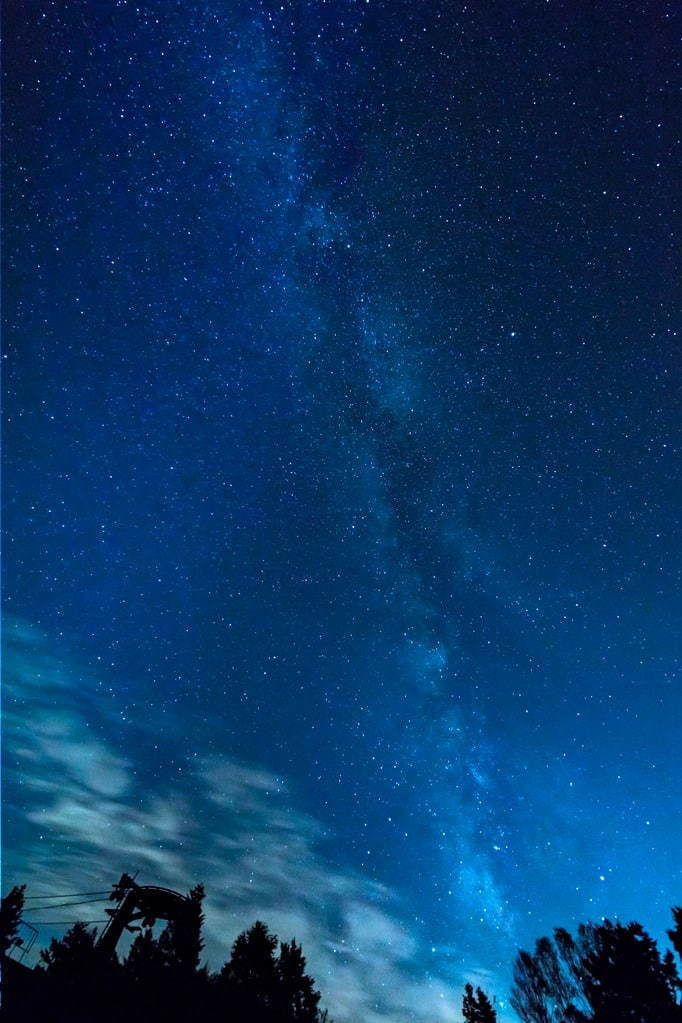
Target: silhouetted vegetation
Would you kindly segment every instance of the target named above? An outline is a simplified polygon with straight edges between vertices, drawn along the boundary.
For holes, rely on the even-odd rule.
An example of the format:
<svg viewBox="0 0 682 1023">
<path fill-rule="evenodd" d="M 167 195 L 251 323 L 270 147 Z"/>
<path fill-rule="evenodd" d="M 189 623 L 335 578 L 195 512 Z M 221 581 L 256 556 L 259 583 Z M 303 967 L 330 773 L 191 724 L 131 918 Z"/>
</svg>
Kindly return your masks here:
<svg viewBox="0 0 682 1023">
<path fill-rule="evenodd" d="M 25 891 L 26 885 L 14 887 L 0 902 L 0 955 L 5 955 L 15 946 L 22 943 L 18 933 L 24 907 Z"/>
<path fill-rule="evenodd" d="M 581 925 L 575 939 L 565 930 L 556 930 L 553 939 L 543 938 L 538 941 L 534 953 L 520 952 L 515 965 L 511 1003 L 524 1023 L 671 1023 L 682 1020 L 682 1011 L 678 1003 L 680 982 L 672 954 L 668 952 L 661 958 L 655 942 L 639 923 L 619 924 L 607 920 L 600 924 Z"/>
<path fill-rule="evenodd" d="M 183 917 L 170 920 L 156 937 L 151 926 L 142 926 L 122 961 L 99 946 L 97 930 L 76 922 L 61 939 L 53 938 L 33 970 L 23 969 L 13 961 L 3 973 L 3 1001 L 0 1018 L 4 1021 L 39 1019 L 57 1023 L 88 1023 L 123 1020 L 135 1023 L 218 1021 L 233 1023 L 325 1023 L 328 1014 L 319 1010 L 320 995 L 306 969 L 306 960 L 297 941 L 280 942 L 260 920 L 236 938 L 230 958 L 216 975 L 201 964 L 204 889 L 199 885 L 189 892 Z M 14 888 L 3 901 L 0 910 L 3 952 L 8 952 L 16 942 L 23 906 L 23 889 Z M 14 983 L 16 970 L 22 983 Z"/>
<path fill-rule="evenodd" d="M 327 1018 L 299 943 L 281 941 L 259 920 L 235 939 L 229 959 L 216 974 L 201 965 L 204 887 L 198 885 L 185 895 L 137 885 L 124 875 L 139 896 L 137 917 L 142 923 L 128 928 L 139 931 L 122 961 L 95 929 L 76 922 L 61 939 L 53 938 L 32 971 L 13 960 L 12 952 L 21 946 L 20 932 L 25 886 L 13 888 L 0 904 L 0 947 L 3 963 L 1 1020 L 13 1023 L 36 1018 L 54 1023 L 88 1023 L 123 1020 L 139 1023 L 325 1023 Z M 655 942 L 639 923 L 604 922 L 580 925 L 575 937 L 561 928 L 537 941 L 533 952 L 520 951 L 515 964 L 511 1004 L 523 1023 L 682 1023 L 681 983 L 671 950 L 661 955 Z M 466 984 L 461 1008 L 464 1023 L 497 1023 L 497 1012 L 485 991 Z M 143 893 L 166 893 L 181 908 L 156 936 Z M 668 933 L 674 948 L 682 959 L 682 907 L 673 908 L 674 926 Z"/>
<path fill-rule="evenodd" d="M 668 931 L 668 935 L 678 956 L 682 959 L 682 907 L 674 907 L 672 911 L 675 924 L 674 928 Z"/>
<path fill-rule="evenodd" d="M 465 989 L 462 1006 L 462 1013 L 465 1023 L 496 1023 L 497 1017 L 492 1004 L 483 990 L 478 986 L 475 992 L 471 984 L 466 984 Z"/>
</svg>

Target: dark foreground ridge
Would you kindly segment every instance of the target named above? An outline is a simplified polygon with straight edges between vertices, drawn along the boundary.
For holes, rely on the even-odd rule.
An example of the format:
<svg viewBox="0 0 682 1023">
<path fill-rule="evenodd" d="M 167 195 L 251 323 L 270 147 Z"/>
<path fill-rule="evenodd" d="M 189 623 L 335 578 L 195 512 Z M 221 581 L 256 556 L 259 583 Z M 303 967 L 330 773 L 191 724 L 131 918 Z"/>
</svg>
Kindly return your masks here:
<svg viewBox="0 0 682 1023">
<path fill-rule="evenodd" d="M 40 964 L 31 969 L 21 961 L 25 950 L 24 925 L 25 886 L 14 887 L 0 903 L 0 954 L 2 961 L 2 1000 L 0 1020 L 10 1023 L 38 1020 L 54 1023 L 84 1023 L 124 1021 L 138 1023 L 331 1023 L 326 1010 L 320 1010 L 321 996 L 306 968 L 306 960 L 297 941 L 282 942 L 259 920 L 235 939 L 230 958 L 216 974 L 201 964 L 204 888 L 199 884 L 185 894 L 156 886 L 138 884 L 125 873 L 108 898 L 116 905 L 106 911 L 109 919 L 101 931 L 79 921 L 40 953 Z M 552 938 L 539 938 L 533 953 L 521 951 L 515 963 L 511 1005 L 523 1023 L 682 1023 L 681 982 L 672 951 L 660 955 L 656 943 L 639 923 L 606 922 L 580 925 L 576 937 L 558 928 Z M 462 1002 L 463 1023 L 497 1023 L 497 1010 L 484 991 L 466 984 Z M 675 950 L 682 959 L 682 908 L 673 908 L 674 928 L 668 932 Z M 137 934 L 125 958 L 117 954 L 118 940 L 126 929 Z M 166 924 L 156 937 L 153 928 L 159 919 Z"/>
</svg>

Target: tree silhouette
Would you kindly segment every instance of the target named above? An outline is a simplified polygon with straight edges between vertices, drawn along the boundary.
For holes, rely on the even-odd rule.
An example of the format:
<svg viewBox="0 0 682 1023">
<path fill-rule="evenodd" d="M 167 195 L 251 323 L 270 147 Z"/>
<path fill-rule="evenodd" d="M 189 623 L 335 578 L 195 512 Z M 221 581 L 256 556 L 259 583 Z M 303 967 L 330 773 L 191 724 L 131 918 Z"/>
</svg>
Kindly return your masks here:
<svg viewBox="0 0 682 1023">
<path fill-rule="evenodd" d="M 682 907 L 674 907 L 672 910 L 675 927 L 667 932 L 675 950 L 682 960 Z"/>
<path fill-rule="evenodd" d="M 554 939 L 542 938 L 537 942 L 534 955 L 520 951 L 515 964 L 511 1004 L 525 1023 L 666 1023 L 682 1019 L 676 999 L 679 982 L 671 952 L 661 958 L 655 943 L 639 923 L 615 924 L 607 920 L 599 925 L 591 924 L 579 926 L 577 941 L 565 930 L 555 931 Z"/>
<path fill-rule="evenodd" d="M 181 918 L 170 920 L 159 937 L 159 947 L 165 959 L 166 964 L 179 974 L 190 975 L 197 971 L 203 946 L 203 940 L 201 934 L 204 919 L 202 905 L 205 894 L 203 885 L 199 884 L 190 890 L 185 912 Z"/>
<path fill-rule="evenodd" d="M 24 905 L 25 885 L 13 887 L 7 895 L 0 902 L 0 955 L 6 955 L 12 947 L 23 944 L 17 933 L 21 922 Z"/>
<path fill-rule="evenodd" d="M 321 995 L 314 987 L 314 981 L 305 971 L 306 961 L 300 946 L 293 939 L 290 943 L 282 942 L 276 965 L 278 983 L 277 1006 L 277 1017 L 288 1023 L 317 1023 L 319 1018 L 318 1007 Z"/>
<path fill-rule="evenodd" d="M 510 1001 L 516 1012 L 524 1023 L 553 1023 L 557 1018 L 553 1013 L 549 998 L 550 990 L 537 957 L 532 955 L 526 951 L 522 950 L 518 954 L 514 967 L 512 992 Z"/>
<path fill-rule="evenodd" d="M 218 986 L 221 997 L 230 1004 L 233 1015 L 238 1019 L 264 1020 L 272 1017 L 272 1012 L 276 1002 L 278 975 L 275 953 L 278 938 L 270 933 L 264 922 L 256 921 L 252 927 L 238 936 L 233 945 L 231 958 L 221 971 Z"/>
<path fill-rule="evenodd" d="M 146 928 L 137 935 L 123 964 L 123 975 L 129 1000 L 134 1006 L 134 1019 L 153 1020 L 162 1017 L 167 1021 L 189 1019 L 205 1000 L 208 983 L 206 972 L 198 970 L 203 943 L 201 932 L 203 921 L 202 904 L 204 896 L 203 886 L 198 885 L 189 892 L 185 913 L 167 923 L 159 937 L 155 938 L 151 928 Z"/>
<path fill-rule="evenodd" d="M 233 944 L 231 958 L 214 982 L 214 1002 L 217 1012 L 216 1018 L 224 1018 L 225 1013 L 235 1023 L 251 1023 L 257 1021 L 272 1023 L 324 1023 L 327 1014 L 319 1012 L 320 993 L 316 990 L 313 978 L 306 973 L 306 961 L 300 945 L 294 941 L 282 942 L 277 955 L 278 940 L 261 921 L 257 921 L 250 929 L 240 934 Z"/>
<path fill-rule="evenodd" d="M 110 958 L 96 945 L 96 928 L 89 929 L 86 924 L 79 922 L 74 924 L 62 939 L 53 938 L 48 948 L 41 951 L 41 965 L 37 968 L 42 976 L 38 990 L 44 1006 L 49 1010 L 48 1019 L 72 1023 L 94 1019 L 103 1020 L 115 1020 L 121 1017 L 121 1006 L 120 969 L 117 961 Z"/>
<path fill-rule="evenodd" d="M 6 957 L 17 942 L 24 900 L 24 886 L 14 887 L 0 903 L 0 951 L 11 970 L 3 989 L 5 1000 L 0 1011 L 1 1023 L 18 1023 L 26 1019 L 44 1019 L 54 1023 L 118 1023 L 121 1019 L 134 1023 L 274 1023 L 327 1023 L 327 1013 L 319 1010 L 320 994 L 306 968 L 306 959 L 297 941 L 282 942 L 259 920 L 235 939 L 229 960 L 216 976 L 201 967 L 204 888 L 198 884 L 180 904 L 187 910 L 169 920 L 157 938 L 149 925 L 136 936 L 123 963 L 98 943 L 96 930 L 76 922 L 61 939 L 53 938 L 33 971 Z M 621 923 L 582 924 L 574 937 L 562 928 L 536 942 L 534 952 L 521 951 L 516 959 L 511 1004 L 524 1023 L 682 1023 L 682 1007 L 678 1003 L 682 986 L 671 950 L 661 956 L 655 942 L 639 923 Z M 482 988 L 466 984 L 462 1004 L 463 1023 L 497 1023 L 496 1010 Z M 682 907 L 673 908 L 674 927 L 668 933 L 675 949 L 682 957 Z"/>
<path fill-rule="evenodd" d="M 590 947 L 583 959 L 586 972 L 585 993 L 592 1012 L 590 1019 L 595 1023 L 671 1023 L 682 1018 L 676 1002 L 676 992 L 679 982 L 671 954 L 661 959 L 656 944 L 639 923 L 615 924 L 607 920 L 601 925 L 590 929 Z"/>
<path fill-rule="evenodd" d="M 48 949 L 41 950 L 41 960 L 47 976 L 68 979 L 72 977 L 79 978 L 84 973 L 101 965 L 103 957 L 96 947 L 96 928 L 89 929 L 85 923 L 77 922 L 67 932 L 63 939 L 52 938 Z"/>
<path fill-rule="evenodd" d="M 168 1007 L 166 976 L 168 971 L 165 953 L 159 946 L 159 941 L 154 936 L 151 928 L 146 928 L 137 935 L 131 946 L 122 968 L 127 1003 L 134 1008 L 132 1015 L 133 1019 L 145 1020 L 154 1018 L 154 1014 L 160 1010 L 167 1015 Z"/>
<path fill-rule="evenodd" d="M 465 991 L 462 1006 L 462 1012 L 465 1023 L 496 1023 L 497 1017 L 492 1004 L 483 990 L 477 986 L 475 993 L 472 984 L 465 984 Z"/>
<path fill-rule="evenodd" d="M 0 902 L 0 1019 L 5 1023 L 12 1023 L 16 1020 L 29 1018 L 35 997 L 35 985 L 32 971 L 25 966 L 21 962 L 10 957 L 11 950 L 22 945 L 23 941 L 19 934 L 24 903 L 25 885 L 13 887 Z"/>
<path fill-rule="evenodd" d="M 562 1023 L 577 1007 L 586 1008 L 583 990 L 584 971 L 581 958 L 582 952 L 570 934 L 562 929 L 556 929 L 553 939 L 545 937 L 537 940 L 534 955 L 524 951 L 519 953 L 514 968 L 511 1004 L 525 1023 Z M 578 932 L 584 940 L 586 932 L 582 929 Z"/>
<path fill-rule="evenodd" d="M 155 939 L 151 928 L 146 928 L 135 937 L 123 965 L 125 974 L 129 980 L 136 984 L 149 985 L 155 981 L 162 982 L 163 973 L 167 963 L 166 955 L 159 945 L 159 941 Z"/>
<path fill-rule="evenodd" d="M 53 938 L 40 955 L 40 963 L 34 970 L 4 958 L 12 968 L 3 975 L 3 1003 L 0 1009 L 0 1023 L 17 1023 L 40 1018 L 52 1023 L 160 1023 L 226 1023 L 327 1023 L 327 1013 L 319 1011 L 320 994 L 307 970 L 302 948 L 295 940 L 280 943 L 261 920 L 240 934 L 233 944 L 230 958 L 218 975 L 210 975 L 206 966 L 201 967 L 204 887 L 199 884 L 184 898 L 173 899 L 173 914 L 157 937 L 152 930 L 155 906 L 153 902 L 137 917 L 145 927 L 136 935 L 123 962 L 119 962 L 110 944 L 99 942 L 97 930 L 81 922 L 74 924 L 62 938 Z M 24 899 L 24 886 L 13 888 L 0 904 L 0 933 L 4 955 L 16 942 Z"/>
</svg>

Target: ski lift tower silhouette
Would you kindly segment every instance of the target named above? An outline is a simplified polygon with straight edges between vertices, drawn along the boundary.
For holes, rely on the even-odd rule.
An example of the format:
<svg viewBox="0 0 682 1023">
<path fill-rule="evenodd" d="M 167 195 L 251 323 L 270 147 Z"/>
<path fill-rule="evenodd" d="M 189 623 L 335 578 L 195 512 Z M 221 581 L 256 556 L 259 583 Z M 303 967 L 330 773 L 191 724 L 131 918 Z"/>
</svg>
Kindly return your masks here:
<svg viewBox="0 0 682 1023">
<path fill-rule="evenodd" d="M 124 931 L 134 932 L 146 927 L 152 927 L 159 919 L 176 922 L 181 926 L 189 919 L 191 903 L 188 897 L 176 891 L 158 886 L 138 885 L 130 875 L 123 873 L 119 881 L 113 886 L 109 901 L 115 901 L 119 904 L 114 909 L 108 908 L 104 911 L 111 917 L 97 941 L 97 947 L 108 955 L 113 956 L 118 942 Z"/>
</svg>

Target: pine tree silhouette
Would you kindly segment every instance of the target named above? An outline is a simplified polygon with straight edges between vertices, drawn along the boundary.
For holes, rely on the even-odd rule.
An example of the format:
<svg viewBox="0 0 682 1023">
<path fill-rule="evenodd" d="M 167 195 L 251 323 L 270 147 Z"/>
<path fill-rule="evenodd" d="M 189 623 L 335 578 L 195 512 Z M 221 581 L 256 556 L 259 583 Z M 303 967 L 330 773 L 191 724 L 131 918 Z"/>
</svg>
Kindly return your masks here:
<svg viewBox="0 0 682 1023">
<path fill-rule="evenodd" d="M 219 980 L 219 989 L 222 996 L 230 1005 L 235 1019 L 265 1020 L 271 1018 L 276 999 L 278 977 L 275 956 L 277 937 L 270 933 L 264 922 L 256 921 L 252 927 L 238 936 L 233 945 L 231 958 L 222 969 Z"/>
<path fill-rule="evenodd" d="M 131 983 L 148 985 L 155 981 L 162 984 L 163 974 L 167 964 L 167 959 L 165 953 L 159 946 L 159 941 L 155 939 L 151 928 L 146 928 L 137 935 L 124 962 L 124 971 Z"/>
<path fill-rule="evenodd" d="M 496 1013 L 492 1004 L 483 990 L 477 986 L 475 993 L 472 984 L 466 984 L 465 989 L 462 1006 L 462 1012 L 465 1023 L 496 1023 L 497 1019 Z"/>
<path fill-rule="evenodd" d="M 293 939 L 290 943 L 282 942 L 277 963 L 278 992 L 277 999 L 277 1018 L 288 1023 L 317 1023 L 319 1018 L 318 1005 L 321 995 L 314 989 L 314 981 L 305 971 L 306 961 L 300 946 Z"/>
<path fill-rule="evenodd" d="M 319 1012 L 320 993 L 316 990 L 313 978 L 306 973 L 306 960 L 297 941 L 282 942 L 277 955 L 278 940 L 261 921 L 257 921 L 251 928 L 238 936 L 233 945 L 231 959 L 223 968 L 214 985 L 214 1004 L 220 1007 L 217 1017 L 223 1019 L 221 1012 L 227 1013 L 234 1023 L 251 1023 L 257 1021 L 272 1023 L 325 1023 L 328 1015 Z"/>
<path fill-rule="evenodd" d="M 136 1018 L 153 1020 L 161 1016 L 167 1021 L 190 1019 L 197 1008 L 207 997 L 208 978 L 205 970 L 198 970 L 203 943 L 201 933 L 203 922 L 202 904 L 204 896 L 203 886 L 198 885 L 189 892 L 185 914 L 168 922 L 157 939 L 150 928 L 144 930 L 134 939 L 123 967 L 129 997 L 135 1004 Z"/>
<path fill-rule="evenodd" d="M 22 999 L 10 1006 L 6 998 L 0 1010 L 0 1023 L 17 1023 L 37 1019 L 58 1023 L 190 1023 L 328 1023 L 327 1013 L 318 1011 L 320 995 L 311 976 L 306 971 L 306 959 L 297 941 L 279 943 L 261 920 L 239 935 L 233 944 L 231 956 L 218 975 L 209 975 L 207 966 L 200 966 L 203 943 L 202 933 L 204 888 L 199 884 L 189 892 L 185 903 L 180 897 L 174 904 L 186 905 L 168 921 L 157 938 L 149 925 L 137 934 L 122 964 L 107 944 L 99 944 L 97 930 L 76 922 L 62 938 L 53 938 L 41 953 L 39 967 L 22 970 L 26 981 L 13 986 Z M 4 952 L 11 948 L 17 936 L 24 899 L 24 886 L 12 889 L 0 905 L 0 924 Z M 138 918 L 150 924 L 154 915 Z M 3 995 L 9 989 L 3 978 Z"/>
<path fill-rule="evenodd" d="M 94 969 L 103 962 L 103 958 L 96 948 L 96 928 L 89 929 L 85 923 L 77 922 L 67 932 L 63 939 L 52 938 L 48 948 L 41 951 L 41 961 L 48 976 L 64 978 L 66 981 L 72 977 L 80 977 L 84 971 Z"/>
<path fill-rule="evenodd" d="M 147 928 L 137 935 L 131 946 L 122 968 L 127 1002 L 133 1011 L 130 1013 L 135 1020 L 151 1020 L 159 1011 L 168 1012 L 168 995 L 166 977 L 168 971 L 166 957 L 151 929 Z"/>
<path fill-rule="evenodd" d="M 120 981 L 120 968 L 118 962 L 108 957 L 96 944 L 96 929 L 79 922 L 73 925 L 62 939 L 53 938 L 48 948 L 41 951 L 41 965 L 37 968 L 42 974 L 42 983 L 39 982 L 39 992 L 49 1019 L 55 1023 L 87 1023 L 91 1020 L 115 1020 L 120 1017 L 122 992 Z"/>
<path fill-rule="evenodd" d="M 189 974 L 198 970 L 203 943 L 201 933 L 203 921 L 202 903 L 205 895 L 203 885 L 198 885 L 189 892 L 185 914 L 180 918 L 169 921 L 159 938 L 159 946 L 169 967 L 173 967 L 178 973 Z"/>
<path fill-rule="evenodd" d="M 19 926 L 21 922 L 24 905 L 25 891 L 26 885 L 14 886 L 7 895 L 0 902 L 0 955 L 5 955 L 14 947 L 21 944 L 21 940 L 18 934 Z"/>
</svg>

